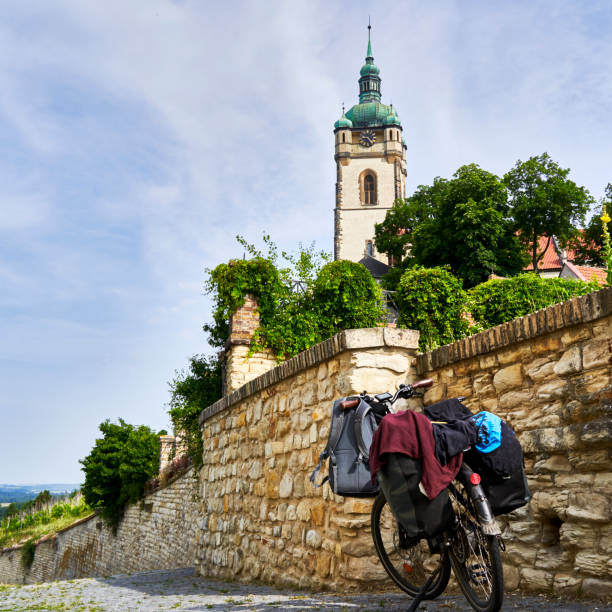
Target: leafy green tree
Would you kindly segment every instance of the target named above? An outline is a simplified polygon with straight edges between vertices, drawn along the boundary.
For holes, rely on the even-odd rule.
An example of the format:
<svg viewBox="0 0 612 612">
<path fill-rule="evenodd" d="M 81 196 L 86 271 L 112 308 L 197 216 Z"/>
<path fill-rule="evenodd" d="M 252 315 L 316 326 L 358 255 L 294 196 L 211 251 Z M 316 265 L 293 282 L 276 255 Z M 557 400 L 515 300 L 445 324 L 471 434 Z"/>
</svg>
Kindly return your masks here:
<svg viewBox="0 0 612 612">
<path fill-rule="evenodd" d="M 407 199 L 405 204 L 392 208 L 384 222 L 377 227 L 377 248 L 383 252 L 396 253 L 410 243 L 409 257 L 412 263 L 428 267 L 448 266 L 453 274 L 461 279 L 467 288 L 485 280 L 490 274 L 511 275 L 521 270 L 525 262 L 523 250 L 512 226 L 506 188 L 497 176 L 482 169 L 476 163 L 460 167 L 450 180 L 437 177 L 431 186 L 419 186 L 413 195 Z M 406 233 L 394 240 L 389 235 L 401 226 Z"/>
<path fill-rule="evenodd" d="M 385 314 L 382 298 L 382 292 L 367 269 L 361 264 L 345 260 L 329 262 L 321 270 L 314 283 L 313 294 L 314 305 L 318 319 L 319 335 L 321 339 L 329 338 L 340 330 L 370 327 L 377 326 Z"/>
<path fill-rule="evenodd" d="M 413 218 L 411 209 L 405 199 L 399 199 L 394 202 L 392 207 L 386 214 L 385 218 L 381 224 L 375 224 L 375 244 L 378 251 L 386 254 L 391 257 L 395 265 L 401 264 L 406 254 L 410 244 L 410 234 L 407 228 L 413 228 Z"/>
<path fill-rule="evenodd" d="M 462 287 L 461 281 L 444 268 L 427 268 L 416 266 L 405 272 L 400 281 L 396 294 L 396 298 L 400 311 L 398 326 L 419 330 L 420 334 L 419 347 L 422 352 L 450 343 L 467 335 L 468 324 L 463 315 L 466 294 Z"/>
<path fill-rule="evenodd" d="M 567 178 L 571 170 L 561 168 L 546 152 L 523 162 L 519 160 L 513 169 L 504 176 L 504 182 L 509 189 L 514 226 L 524 244 L 529 250 L 534 270 L 538 273 L 538 266 L 548 246 L 538 254 L 539 239 L 543 236 L 548 238 L 548 244 L 555 235 L 563 245 L 577 235 L 577 224 L 584 223 L 585 214 L 594 200 L 586 188 L 578 186 Z"/>
<path fill-rule="evenodd" d="M 125 505 L 136 501 L 142 497 L 147 480 L 157 474 L 159 470 L 160 439 L 149 427 L 143 426 L 135 427 L 120 419 L 117 425 L 108 420 L 100 424 L 99 428 L 104 437 L 98 439 L 89 455 L 80 461 L 85 477 L 82 492 L 86 503 L 93 509 L 99 511 L 102 516 L 115 530 L 123 515 Z"/>
<path fill-rule="evenodd" d="M 532 272 L 523 274 L 507 279 L 492 279 L 471 289 L 468 293 L 467 308 L 481 329 L 486 329 L 528 314 L 556 303 L 562 302 L 577 296 L 583 295 L 598 289 L 597 281 L 593 281 L 589 283 L 577 280 L 558 278 L 542 278 Z"/>
<path fill-rule="evenodd" d="M 605 193 L 605 197 L 600 201 L 600 205 L 595 211 L 585 229 L 577 236 L 570 240 L 569 246 L 575 251 L 575 258 L 574 262 L 580 265 L 586 265 L 602 267 L 606 267 L 607 264 L 604 252 L 605 231 L 602 218 L 605 214 L 612 216 L 612 183 L 608 183 Z"/>
<path fill-rule="evenodd" d="M 171 394 L 169 406 L 169 414 L 176 434 L 183 436 L 187 446 L 187 451 L 196 469 L 201 468 L 203 451 L 202 435 L 199 424 L 199 416 L 202 410 L 222 397 L 222 387 L 221 364 L 217 358 L 195 355 L 190 358 L 188 370 L 178 373 L 174 380 L 169 383 Z"/>
</svg>

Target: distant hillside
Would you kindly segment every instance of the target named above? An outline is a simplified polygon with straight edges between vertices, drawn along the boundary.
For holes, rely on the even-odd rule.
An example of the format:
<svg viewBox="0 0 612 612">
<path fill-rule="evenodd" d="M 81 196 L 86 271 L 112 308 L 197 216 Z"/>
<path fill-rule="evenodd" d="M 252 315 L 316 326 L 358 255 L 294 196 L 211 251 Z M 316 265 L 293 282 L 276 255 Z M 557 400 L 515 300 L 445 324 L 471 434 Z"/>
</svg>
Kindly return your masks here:
<svg viewBox="0 0 612 612">
<path fill-rule="evenodd" d="M 22 503 L 36 497 L 38 493 L 44 490 L 48 490 L 53 495 L 59 495 L 67 493 L 80 488 L 80 484 L 52 483 L 46 484 L 20 485 L 4 484 L 0 484 L 0 504 L 4 504 L 13 502 L 18 503 Z"/>
</svg>

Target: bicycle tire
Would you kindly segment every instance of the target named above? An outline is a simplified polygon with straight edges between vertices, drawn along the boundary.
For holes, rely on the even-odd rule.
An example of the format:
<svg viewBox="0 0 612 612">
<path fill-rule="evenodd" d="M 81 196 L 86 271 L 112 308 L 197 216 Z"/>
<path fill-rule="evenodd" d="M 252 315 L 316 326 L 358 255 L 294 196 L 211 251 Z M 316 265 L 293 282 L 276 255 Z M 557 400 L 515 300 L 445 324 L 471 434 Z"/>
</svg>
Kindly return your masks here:
<svg viewBox="0 0 612 612">
<path fill-rule="evenodd" d="M 458 519 L 452 538 L 452 542 L 449 552 L 450 562 L 455 576 L 462 592 L 476 612 L 497 612 L 502 608 L 504 594 L 503 573 L 498 536 L 484 534 L 478 521 L 469 509 L 461 509 L 455 513 Z"/>
<path fill-rule="evenodd" d="M 371 514 L 371 532 L 377 554 L 386 572 L 399 588 L 413 596 L 417 594 L 441 558 L 443 564 L 440 573 L 426 593 L 424 599 L 435 599 L 444 591 L 450 578 L 451 568 L 447 553 L 431 554 L 428 543 L 424 539 L 408 542 L 401 536 L 401 527 L 395 519 L 384 495 L 380 493 L 373 504 Z"/>
</svg>

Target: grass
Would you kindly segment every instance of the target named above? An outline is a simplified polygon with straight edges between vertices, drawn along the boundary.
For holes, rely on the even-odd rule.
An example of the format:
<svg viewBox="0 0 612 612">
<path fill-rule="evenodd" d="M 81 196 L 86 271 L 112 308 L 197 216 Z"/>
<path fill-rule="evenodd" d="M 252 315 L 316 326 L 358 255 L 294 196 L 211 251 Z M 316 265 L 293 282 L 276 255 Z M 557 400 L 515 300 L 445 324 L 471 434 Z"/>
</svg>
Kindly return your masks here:
<svg viewBox="0 0 612 612">
<path fill-rule="evenodd" d="M 32 538 L 36 540 L 45 535 L 53 534 L 62 529 L 69 526 L 73 523 L 82 518 L 91 514 L 91 510 L 85 510 L 82 514 L 77 516 L 61 517 L 56 519 L 52 519 L 48 524 L 34 525 L 13 531 L 0 530 L 0 549 L 20 543 L 23 543 Z"/>
</svg>

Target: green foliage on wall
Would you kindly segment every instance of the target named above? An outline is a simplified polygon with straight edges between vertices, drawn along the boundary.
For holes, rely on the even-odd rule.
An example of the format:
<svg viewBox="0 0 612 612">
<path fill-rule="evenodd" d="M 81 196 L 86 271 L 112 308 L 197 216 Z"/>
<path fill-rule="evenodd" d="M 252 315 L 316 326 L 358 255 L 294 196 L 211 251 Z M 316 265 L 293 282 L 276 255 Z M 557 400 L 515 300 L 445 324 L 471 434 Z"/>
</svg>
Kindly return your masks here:
<svg viewBox="0 0 612 612">
<path fill-rule="evenodd" d="M 420 330 L 419 348 L 422 352 L 450 343 L 467 335 L 469 325 L 463 315 L 466 295 L 461 282 L 446 269 L 441 267 L 427 268 L 416 266 L 406 271 L 400 280 L 396 295 L 396 301 L 401 311 L 397 326 Z"/>
<path fill-rule="evenodd" d="M 34 537 L 24 543 L 21 549 L 20 561 L 24 570 L 29 571 L 33 563 L 35 557 L 36 547 Z"/>
<path fill-rule="evenodd" d="M 202 410 L 222 397 L 222 386 L 221 365 L 217 358 L 196 355 L 190 358 L 188 369 L 178 373 L 174 380 L 169 383 L 171 391 L 171 399 L 169 405 L 169 413 L 175 432 L 183 436 L 187 446 L 187 451 L 196 470 L 202 465 L 202 455 L 203 451 L 202 436 L 199 424 L 199 416 Z"/>
<path fill-rule="evenodd" d="M 504 279 L 492 279 L 471 289 L 468 294 L 468 299 L 465 307 L 471 314 L 480 329 L 486 329 L 536 311 L 542 308 L 597 290 L 598 286 L 595 281 L 588 283 L 577 280 L 558 278 L 542 278 L 534 273 L 525 273 L 512 278 Z"/>
<path fill-rule="evenodd" d="M 322 268 L 314 283 L 312 304 L 321 339 L 329 338 L 342 329 L 351 329 L 373 327 L 377 326 L 385 314 L 382 298 L 382 292 L 369 272 L 363 265 L 349 261 L 342 260 L 329 263 Z"/>
<path fill-rule="evenodd" d="M 99 428 L 104 437 L 98 439 L 89 455 L 80 461 L 85 477 L 85 481 L 82 490 L 85 500 L 90 507 L 99 511 L 102 516 L 115 530 L 123 515 L 125 505 L 136 501 L 142 497 L 147 480 L 159 472 L 160 439 L 149 427 L 143 426 L 135 427 L 120 419 L 118 424 L 112 423 L 108 420 L 100 424 Z"/>
<path fill-rule="evenodd" d="M 239 240 L 252 257 L 247 260 L 233 260 L 210 271 L 205 287 L 215 301 L 213 317 L 214 323 L 203 328 L 210 334 L 210 341 L 213 346 L 223 346 L 229 335 L 228 322 L 231 316 L 244 302 L 244 296 L 249 293 L 257 299 L 260 315 L 260 326 L 256 333 L 251 347 L 252 351 L 268 348 L 273 351 L 279 360 L 287 359 L 344 329 L 375 326 L 384 316 L 381 291 L 367 270 L 360 264 L 347 261 L 326 262 L 330 259 L 329 255 L 300 247 L 298 255 L 280 254 L 286 265 L 277 265 L 277 249 L 267 235 L 264 239 L 269 251 L 265 255 L 238 236 Z"/>
</svg>

